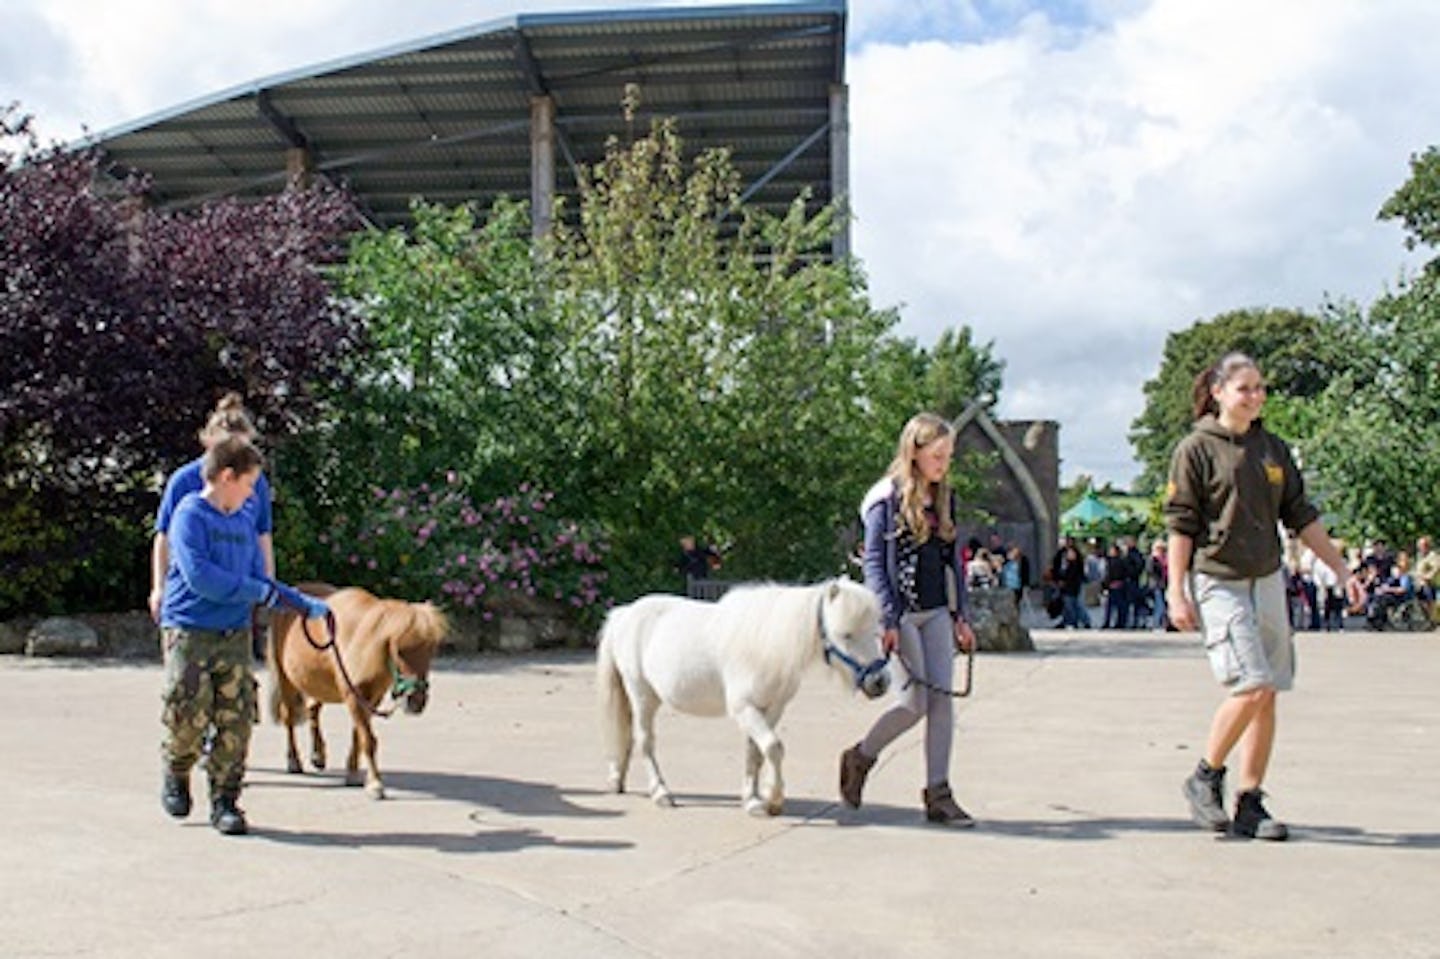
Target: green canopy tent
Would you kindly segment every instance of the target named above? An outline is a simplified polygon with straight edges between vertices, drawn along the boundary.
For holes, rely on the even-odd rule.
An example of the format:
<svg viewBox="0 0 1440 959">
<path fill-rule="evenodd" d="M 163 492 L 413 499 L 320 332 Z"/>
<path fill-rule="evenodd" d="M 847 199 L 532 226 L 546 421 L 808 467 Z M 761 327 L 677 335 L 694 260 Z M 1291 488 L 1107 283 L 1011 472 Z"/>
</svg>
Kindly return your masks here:
<svg viewBox="0 0 1440 959">
<path fill-rule="evenodd" d="M 1135 534 L 1144 526 L 1143 520 L 1107 504 L 1098 497 L 1093 490 L 1087 490 L 1080 500 L 1060 516 L 1060 531 L 1065 536 L 1110 538 L 1118 535 Z"/>
</svg>

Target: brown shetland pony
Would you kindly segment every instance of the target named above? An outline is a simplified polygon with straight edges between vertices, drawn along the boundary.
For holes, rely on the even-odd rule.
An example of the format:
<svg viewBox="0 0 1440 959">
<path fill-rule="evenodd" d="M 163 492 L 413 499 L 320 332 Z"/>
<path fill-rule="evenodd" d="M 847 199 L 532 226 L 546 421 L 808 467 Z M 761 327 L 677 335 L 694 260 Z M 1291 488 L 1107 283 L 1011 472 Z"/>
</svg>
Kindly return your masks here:
<svg viewBox="0 0 1440 959">
<path fill-rule="evenodd" d="M 323 620 L 304 621 L 299 613 L 286 609 L 274 614 L 267 656 L 271 674 L 270 709 L 273 718 L 287 727 L 287 771 L 299 774 L 302 770 L 294 729 L 304 715 L 309 723 L 312 744 L 311 763 L 317 770 L 326 767 L 326 749 L 319 722 L 319 712 L 324 703 L 345 703 L 352 721 L 351 747 L 346 764 L 346 785 L 360 785 L 359 757 L 363 752 L 367 768 L 363 780 L 368 795 L 384 799 L 384 789 L 376 761 L 377 740 L 370 720 L 388 693 L 411 714 L 422 713 L 428 698 L 428 672 L 439 645 L 449 630 L 446 616 L 431 604 L 378 598 L 361 588 L 336 589 L 325 584 L 311 583 L 298 585 L 306 593 L 324 598 L 336 618 L 336 641 L 345 669 L 338 665 L 334 649 L 315 649 L 330 639 Z"/>
</svg>

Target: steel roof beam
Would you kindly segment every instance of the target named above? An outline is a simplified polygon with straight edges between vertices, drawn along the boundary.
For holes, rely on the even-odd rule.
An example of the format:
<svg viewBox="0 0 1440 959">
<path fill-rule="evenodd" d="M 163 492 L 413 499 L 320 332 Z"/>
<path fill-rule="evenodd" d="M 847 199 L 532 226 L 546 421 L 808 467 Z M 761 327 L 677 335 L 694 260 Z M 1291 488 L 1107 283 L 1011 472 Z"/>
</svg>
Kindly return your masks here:
<svg viewBox="0 0 1440 959">
<path fill-rule="evenodd" d="M 256 110 L 280 136 L 287 146 L 291 148 L 309 150 L 310 142 L 290 117 L 284 114 L 274 106 L 268 90 L 262 90 L 255 97 Z"/>
</svg>

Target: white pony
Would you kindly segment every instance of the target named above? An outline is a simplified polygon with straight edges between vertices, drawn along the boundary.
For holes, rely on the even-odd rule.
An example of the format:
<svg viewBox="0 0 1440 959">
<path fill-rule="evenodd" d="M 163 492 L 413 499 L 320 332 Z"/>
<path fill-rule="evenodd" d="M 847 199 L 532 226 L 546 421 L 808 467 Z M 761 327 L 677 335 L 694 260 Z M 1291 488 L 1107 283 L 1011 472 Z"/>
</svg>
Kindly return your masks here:
<svg viewBox="0 0 1440 959">
<path fill-rule="evenodd" d="M 747 759 L 740 801 L 751 815 L 777 815 L 783 810 L 782 745 L 774 729 L 797 690 L 806 667 L 821 659 L 871 699 L 885 693 L 890 678 L 881 652 L 878 602 L 869 589 L 843 578 L 812 586 L 750 585 L 733 588 L 714 604 L 656 593 L 610 611 L 602 630 L 597 657 L 598 683 L 612 790 L 622 793 L 633 744 L 637 743 L 650 775 L 650 796 L 659 805 L 675 805 L 654 757 L 653 719 L 662 701 L 682 712 L 702 716 L 732 715 L 747 737 Z M 766 799 L 760 797 L 760 772 L 767 759 L 772 774 Z"/>
</svg>

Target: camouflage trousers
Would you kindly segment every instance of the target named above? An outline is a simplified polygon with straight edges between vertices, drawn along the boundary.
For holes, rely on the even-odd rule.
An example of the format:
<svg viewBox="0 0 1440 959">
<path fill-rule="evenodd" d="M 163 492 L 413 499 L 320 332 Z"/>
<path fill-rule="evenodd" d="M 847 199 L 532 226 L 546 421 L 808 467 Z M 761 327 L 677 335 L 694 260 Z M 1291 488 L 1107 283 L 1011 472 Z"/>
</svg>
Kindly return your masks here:
<svg viewBox="0 0 1440 959">
<path fill-rule="evenodd" d="M 166 769 L 185 776 L 205 752 L 211 799 L 221 796 L 239 797 L 251 734 L 257 713 L 257 685 L 250 666 L 250 633 L 247 628 L 221 632 L 169 627 L 162 630 L 165 670 L 162 718 L 165 729 L 161 750 Z"/>
</svg>

